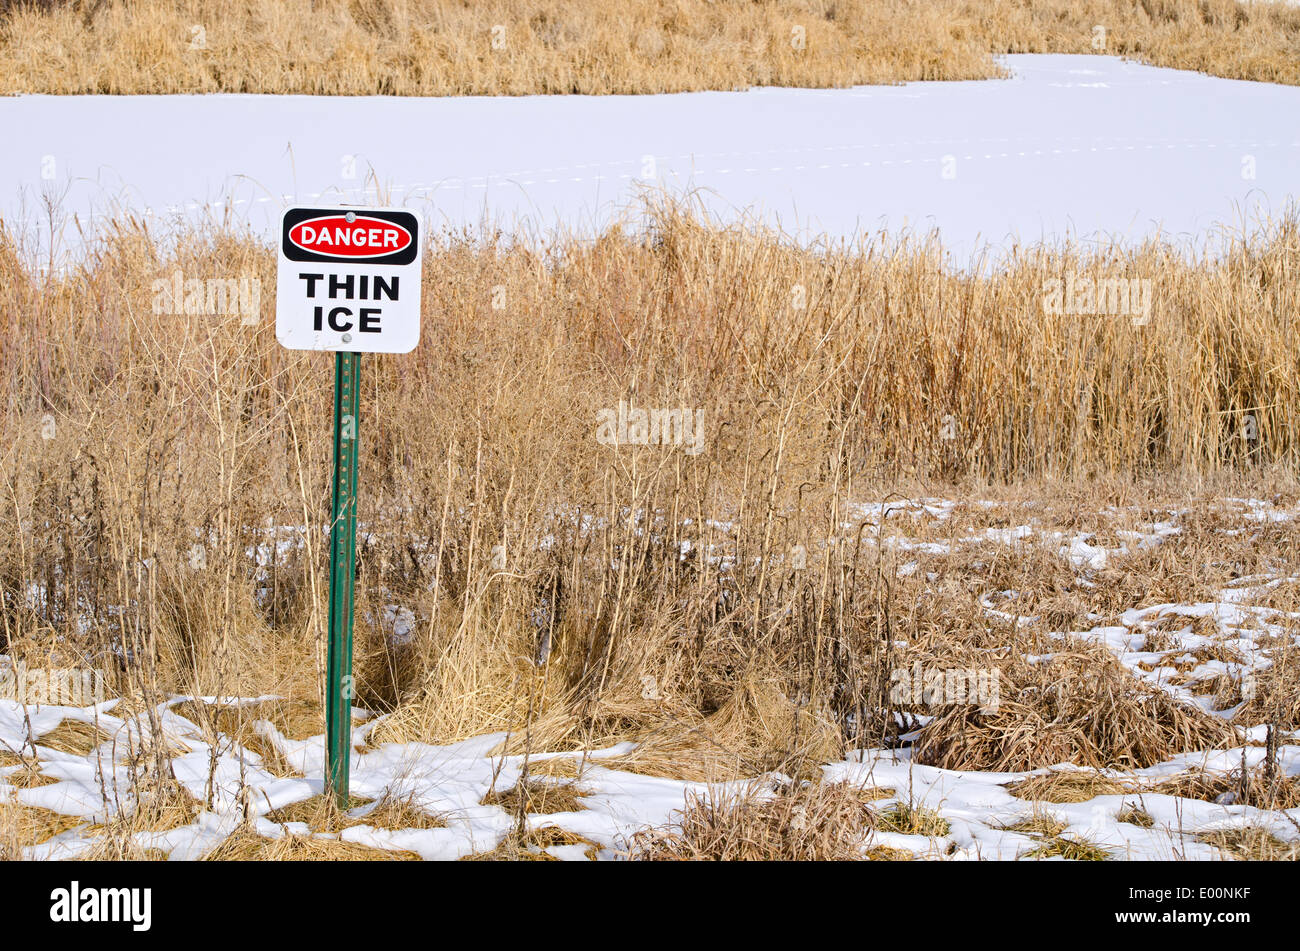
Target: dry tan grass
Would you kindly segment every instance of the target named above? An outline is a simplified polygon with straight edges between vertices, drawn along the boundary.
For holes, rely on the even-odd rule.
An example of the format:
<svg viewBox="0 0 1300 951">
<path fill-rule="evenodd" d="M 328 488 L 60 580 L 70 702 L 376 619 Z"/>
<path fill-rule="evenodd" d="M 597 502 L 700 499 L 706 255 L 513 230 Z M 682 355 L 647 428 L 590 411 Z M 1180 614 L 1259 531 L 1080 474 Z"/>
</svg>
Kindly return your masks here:
<svg viewBox="0 0 1300 951">
<path fill-rule="evenodd" d="M 25 764 L 25 768 L 11 773 L 2 780 L 9 785 L 19 789 L 34 788 L 55 784 L 58 780 L 41 772 L 38 766 L 30 764 Z"/>
<path fill-rule="evenodd" d="M 484 805 L 496 805 L 513 815 L 521 817 L 532 814 L 551 814 L 580 811 L 585 808 L 581 801 L 584 789 L 576 783 L 539 778 L 531 778 L 526 781 L 522 780 L 506 790 L 491 790 L 482 801 Z"/>
<path fill-rule="evenodd" d="M 38 736 L 35 741 L 38 745 L 68 753 L 87 755 L 107 741 L 109 737 L 103 730 L 94 724 L 85 721 L 65 719 L 52 730 Z"/>
<path fill-rule="evenodd" d="M 0 840 L 8 840 L 15 848 L 20 845 L 28 846 L 42 843 L 57 835 L 85 824 L 85 818 L 57 813 L 44 808 L 7 803 L 0 803 Z"/>
<path fill-rule="evenodd" d="M 950 830 L 950 825 L 938 812 L 909 804 L 900 802 L 882 812 L 876 813 L 876 820 L 881 830 L 903 834 L 939 837 L 947 835 Z"/>
<path fill-rule="evenodd" d="M 1085 802 L 1098 796 L 1119 794 L 1127 790 L 1122 783 L 1088 771 L 1052 771 L 1045 774 L 1033 776 L 1011 784 L 1006 787 L 1011 794 L 1022 799 L 1044 802 L 1063 803 L 1076 803 Z"/>
<path fill-rule="evenodd" d="M 875 861 L 910 861 L 916 858 L 914 854 L 904 849 L 885 846 L 872 846 L 867 849 L 866 855 L 868 860 Z"/>
<path fill-rule="evenodd" d="M 1026 835 L 1040 837 L 1056 837 L 1067 828 L 1066 823 L 1046 814 L 1037 813 L 1033 815 L 1001 827 L 1008 831 L 1014 831 Z"/>
<path fill-rule="evenodd" d="M 1042 840 L 1042 844 L 1024 854 L 1026 858 L 1059 858 L 1078 861 L 1101 861 L 1112 857 L 1109 852 L 1083 839 L 1072 837 L 1067 839 L 1061 835 L 1067 827 L 1066 823 L 1045 814 L 1035 814 L 1003 828 Z M 1080 800 L 1058 798 L 1047 800 L 1059 802 Z M 1060 792 L 1059 785 L 1054 791 Z"/>
<path fill-rule="evenodd" d="M 1155 826 L 1155 819 L 1142 809 L 1132 806 L 1127 806 L 1117 814 L 1117 821 L 1149 829 Z"/>
<path fill-rule="evenodd" d="M 374 809 L 361 816 L 349 817 L 346 821 L 346 827 L 364 825 L 393 830 L 404 829 L 428 829 L 443 828 L 447 825 L 441 816 L 431 814 L 425 810 L 416 806 L 409 797 L 405 799 L 385 796 Z"/>
<path fill-rule="evenodd" d="M 1056 857 L 1076 861 L 1104 861 L 1112 856 L 1107 850 L 1081 839 L 1066 838 L 1058 836 L 1048 840 L 1042 845 L 1025 854 L 1027 858 L 1051 858 Z"/>
<path fill-rule="evenodd" d="M 556 780 L 575 781 L 582 779 L 587 766 L 598 763 L 594 760 L 584 760 L 580 758 L 558 758 L 531 759 L 528 764 L 528 776 Z M 598 765 L 605 765 L 606 760 L 601 760 Z"/>
<path fill-rule="evenodd" d="M 896 822 L 892 812 L 879 815 L 865 805 L 872 798 L 849 784 L 809 784 L 792 787 L 771 797 L 757 797 L 752 789 L 690 797 L 684 810 L 668 827 L 638 832 L 631 846 L 631 858 L 642 860 L 738 860 L 742 861 L 891 859 L 902 857 L 899 850 L 878 849 L 872 854 L 867 853 L 867 838 L 874 827 L 927 834 L 937 825 L 927 813 L 923 822 L 914 815 Z"/>
<path fill-rule="evenodd" d="M 294 0 L 273 5 L 220 4 L 210 0 L 73 0 L 66 2 L 0 5 L 0 93 L 159 93 L 244 92 L 362 95 L 427 95 L 620 94 L 744 88 L 756 85 L 827 87 L 912 80 L 967 79 L 998 75 L 990 54 L 1013 52 L 1097 53 L 1095 26 L 1106 28 L 1104 52 L 1236 78 L 1295 83 L 1300 77 L 1295 51 L 1300 32 L 1300 15 L 1282 3 L 1237 3 L 1230 0 L 930 0 L 782 0 L 759 4 L 735 0 L 676 0 L 668 4 L 636 0 L 613 12 L 596 0 L 503 0 L 473 5 L 444 0 Z"/>
<path fill-rule="evenodd" d="M 245 827 L 235 832 L 205 857 L 204 861 L 419 861 L 420 857 L 413 852 L 380 849 L 338 839 L 289 835 L 274 839 L 264 837 Z"/>
<path fill-rule="evenodd" d="M 256 724 L 262 721 L 270 722 L 285 738 L 301 740 L 324 733 L 324 712 L 321 704 L 313 700 L 274 699 L 250 703 L 215 704 L 188 700 L 172 705 L 173 712 L 195 723 L 209 742 L 217 743 L 219 733 L 224 735 L 240 747 L 257 754 L 268 771 L 281 776 L 301 775 L 284 757 L 268 738 L 257 731 Z"/>
<path fill-rule="evenodd" d="M 254 722 L 269 721 L 281 734 L 290 739 L 301 740 L 324 733 L 324 712 L 321 704 L 315 701 L 287 699 L 273 699 L 249 703 L 216 704 L 196 701 L 183 701 L 172 706 L 172 711 L 206 728 L 210 727 L 236 737 L 244 737 Z"/>
<path fill-rule="evenodd" d="M 1247 771 L 1244 784 L 1241 770 L 1225 773 L 1214 773 L 1202 770 L 1188 772 L 1162 781 L 1148 788 L 1152 792 L 1213 802 L 1225 799 L 1233 804 L 1254 806 L 1263 809 L 1293 809 L 1300 805 L 1300 778 L 1282 775 L 1267 777 L 1263 769 Z"/>
<path fill-rule="evenodd" d="M 1065 763 L 1094 768 L 1145 768 L 1179 753 L 1222 747 L 1235 741 L 1235 733 L 1229 725 L 1133 678 L 1107 650 L 1097 649 L 1057 656 L 1051 663 L 1028 664 L 1016 656 L 1000 669 L 1000 700 L 996 711 L 985 713 L 972 706 L 957 706 L 939 716 L 921 731 L 915 754 L 920 762 L 952 769 L 1029 770 Z M 1061 781 L 1074 774 L 1060 772 Z"/>
<path fill-rule="evenodd" d="M 816 718 L 789 699 L 775 682 L 743 681 L 733 686 L 719 708 L 703 716 L 695 709 L 676 717 L 656 716 L 654 712 L 629 721 L 620 735 L 610 726 L 611 738 L 636 740 L 638 747 L 629 754 L 600 760 L 601 767 L 697 782 L 716 782 L 742 779 L 774 770 L 803 780 L 820 776 L 820 766 L 840 756 L 844 746 L 838 729 L 825 718 Z"/>
<path fill-rule="evenodd" d="M 654 208 L 647 233 L 613 228 L 592 244 L 558 239 L 549 248 L 443 236 L 427 253 L 425 341 L 409 358 L 367 358 L 361 439 L 364 528 L 358 543 L 357 705 L 391 714 L 371 740 L 446 743 L 505 730 L 510 754 L 599 748 L 630 738 L 641 746 L 604 766 L 702 780 L 749 778 L 769 770 L 806 780 L 851 749 L 901 743 L 896 714 L 935 714 L 916 742 L 918 759 L 955 768 L 1029 770 L 1062 762 L 1108 769 L 1150 765 L 1175 753 L 1237 743 L 1223 722 L 1142 685 L 1107 652 L 1049 637 L 1140 606 L 1212 596 L 1216 586 L 1300 564 L 1294 526 L 1249 523 L 1213 500 L 1245 493 L 1293 506 L 1300 453 L 1300 341 L 1291 335 L 1300 244 L 1294 214 L 1230 248 L 1223 260 L 1185 259 L 1160 244 L 1130 250 L 1024 249 L 1002 270 L 957 276 L 943 267 L 939 246 L 881 240 L 857 248 L 798 249 L 772 235 L 716 225 L 669 206 Z M 320 735 L 319 682 L 324 615 L 319 534 L 294 529 L 328 519 L 329 356 L 283 351 L 264 318 L 153 315 L 151 282 L 176 267 L 196 276 L 254 274 L 273 287 L 273 248 L 218 232 L 160 235 L 123 223 L 69 270 L 44 278 L 6 234 L 0 244 L 0 415 L 15 438 L 0 449 L 0 477 L 13 496 L 0 510 L 0 589 L 13 654 L 58 641 L 78 657 L 119 656 L 126 707 L 145 714 L 170 695 L 305 697 L 250 708 L 180 705 L 206 736 L 236 738 L 288 771 L 253 735 L 252 722 L 267 718 L 292 738 Z M 1152 324 L 1042 314 L 1042 280 L 1065 270 L 1151 275 L 1158 285 Z M 595 412 L 629 397 L 638 405 L 703 408 L 706 451 L 598 444 Z M 1073 530 L 1109 545 L 1181 509 L 1184 533 L 1085 576 L 1045 543 L 963 537 L 1035 523 L 1036 534 Z M 1002 680 L 999 710 L 892 702 L 890 673 L 913 664 L 997 668 Z M 1299 691 L 1285 645 L 1294 622 L 1274 618 L 1270 670 L 1234 724 L 1293 723 Z M 919 496 L 962 499 L 952 519 L 902 514 L 858 530 L 850 503 Z M 1212 625 L 1166 617 L 1150 630 L 1152 643 L 1175 649 L 1182 626 L 1215 638 Z M 406 606 L 417 620 L 405 643 L 387 636 L 383 607 Z M 1261 438 L 1247 446 L 1233 420 L 1255 408 Z M 168 750 L 160 745 L 152 768 L 163 796 Z M 945 414 L 961 419 L 960 439 L 939 438 Z M 980 598 L 1027 622 L 1018 627 L 985 611 Z M 950 554 L 889 546 L 946 541 Z M 809 290 L 805 309 L 790 305 L 794 284 Z M 260 547 L 277 555 L 258 567 L 246 552 Z M 207 558 L 196 568 L 189 555 L 201 535 Z M 506 287 L 506 307 L 493 310 L 493 286 Z M 1212 644 L 1196 656 L 1233 656 Z"/>
<path fill-rule="evenodd" d="M 79 857 L 91 861 L 150 861 L 167 859 L 167 851 L 156 848 L 143 848 L 135 839 L 136 834 L 143 831 L 156 833 L 174 830 L 193 823 L 203 810 L 203 804 L 188 793 L 175 778 L 165 761 L 161 767 L 154 763 L 152 768 L 137 769 L 131 786 L 136 805 L 131 812 L 116 814 L 107 821 L 93 823 L 85 832 L 93 839 L 92 846 Z"/>
<path fill-rule="evenodd" d="M 556 857 L 545 851 L 550 847 L 582 845 L 584 854 L 588 859 L 595 860 L 599 849 L 598 845 L 583 837 L 555 826 L 543 826 L 539 828 L 528 828 L 523 831 L 513 830 L 492 850 L 476 853 L 463 857 L 461 861 L 559 861 Z"/>
<path fill-rule="evenodd" d="M 311 831 L 335 833 L 357 826 L 370 826 L 387 829 L 429 829 L 446 827 L 441 817 L 434 816 L 417 807 L 408 799 L 385 797 L 363 815 L 347 815 L 372 801 L 352 796 L 347 810 L 340 810 L 332 797 L 318 795 L 297 803 L 270 812 L 265 817 L 272 822 L 283 824 L 297 822 L 306 824 Z"/>
<path fill-rule="evenodd" d="M 1278 650 L 1272 666 L 1256 675 L 1254 696 L 1245 702 L 1234 718 L 1234 723 L 1249 725 L 1273 721 L 1283 730 L 1300 730 L 1300 692 L 1296 686 L 1300 676 L 1300 649 Z M 1226 700 L 1233 701 L 1240 698 L 1238 690 Z"/>
<path fill-rule="evenodd" d="M 1300 861 L 1300 842 L 1282 842 L 1265 829 L 1249 826 L 1201 834 L 1200 839 L 1221 849 L 1227 857 L 1250 861 Z"/>
<path fill-rule="evenodd" d="M 0 742 L 0 767 L 21 767 L 21 769 L 10 771 L 2 781 L 19 788 L 26 788 L 31 785 L 44 785 L 48 783 L 32 780 L 40 778 L 40 760 L 32 754 L 30 745 L 23 747 L 21 751 L 11 749 Z"/>
<path fill-rule="evenodd" d="M 267 813 L 266 817 L 269 821 L 280 824 L 291 823 L 303 823 L 316 832 L 338 832 L 347 820 L 332 798 L 324 795 L 318 795 Z M 371 801 L 353 796 L 349 799 L 348 810 L 364 805 Z"/>
<path fill-rule="evenodd" d="M 95 862 L 118 861 L 140 862 L 145 861 L 166 861 L 169 855 L 163 850 L 155 848 L 143 848 L 133 841 L 121 842 L 109 839 L 102 839 L 93 846 L 77 856 L 77 860 Z"/>
</svg>

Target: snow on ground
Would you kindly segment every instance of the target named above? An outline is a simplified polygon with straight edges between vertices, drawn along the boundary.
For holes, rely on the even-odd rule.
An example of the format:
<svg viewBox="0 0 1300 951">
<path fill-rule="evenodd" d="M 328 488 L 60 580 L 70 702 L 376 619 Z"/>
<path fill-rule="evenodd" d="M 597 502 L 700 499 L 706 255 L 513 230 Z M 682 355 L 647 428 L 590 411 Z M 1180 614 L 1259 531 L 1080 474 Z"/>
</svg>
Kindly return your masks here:
<svg viewBox="0 0 1300 951">
<path fill-rule="evenodd" d="M 233 95 L 141 97 L 20 96 L 0 100 L 0 127 L 12 130 L 0 152 L 0 216 L 35 227 L 41 194 L 67 190 L 62 207 L 82 216 L 119 209 L 220 220 L 228 210 L 261 234 L 269 234 L 284 202 L 387 201 L 423 212 L 433 226 L 463 227 L 488 217 L 512 229 L 541 234 L 556 226 L 588 234 L 630 203 L 645 185 L 699 190 L 711 208 L 727 217 L 749 207 L 802 236 L 938 226 L 959 265 L 983 243 L 1104 234 L 1132 240 L 1162 228 L 1166 235 L 1199 239 L 1218 223 L 1239 224 L 1242 213 L 1283 208 L 1300 173 L 1300 88 L 1229 80 L 1096 56 L 1011 55 L 1007 80 L 916 83 L 835 90 L 779 89 L 622 97 L 339 98 Z"/>
<path fill-rule="evenodd" d="M 1246 826 L 1265 829 L 1282 843 L 1300 841 L 1300 809 L 1267 811 L 1231 802 L 1231 795 L 1209 802 L 1148 791 L 1145 787 L 1189 770 L 1228 774 L 1245 760 L 1255 770 L 1264 756 L 1262 728 L 1239 729 L 1240 747 L 1183 754 L 1146 769 L 1104 772 L 1129 790 L 1076 803 L 1037 802 L 1013 796 L 1007 785 L 1048 771 L 997 773 L 946 770 L 914 763 L 909 748 L 861 750 L 824 767 L 824 780 L 893 789 L 894 795 L 871 804 L 882 811 L 899 802 L 936 811 L 950 824 L 947 834 L 932 837 L 875 831 L 864 847 L 900 848 L 922 858 L 1015 859 L 1042 847 L 1043 840 L 1010 828 L 1025 819 L 1047 817 L 1066 826 L 1058 835 L 1103 848 L 1119 859 L 1217 859 L 1223 854 L 1199 835 Z M 506 734 L 492 734 L 448 745 L 367 742 L 379 719 L 357 710 L 352 794 L 364 798 L 404 801 L 445 821 L 441 829 L 387 829 L 361 824 L 339 833 L 344 840 L 381 849 L 410 851 L 428 859 L 452 859 L 493 849 L 513 828 L 512 816 L 500 806 L 482 803 L 490 791 L 513 788 L 525 764 L 521 756 L 492 754 Z M 1197 681 L 1224 675 L 1243 683 L 1271 663 L 1270 653 L 1281 640 L 1300 643 L 1280 621 L 1296 616 L 1254 603 L 1291 577 L 1258 575 L 1240 579 L 1206 603 L 1153 605 L 1127 611 L 1115 623 L 1049 635 L 1061 641 L 1095 641 L 1110 649 L 1132 675 L 1214 715 L 1229 719 L 1238 708 L 1214 709 L 1212 696 L 1193 692 Z M 117 717 L 114 700 L 92 707 L 22 706 L 0 699 L 0 749 L 34 752 L 50 785 L 21 788 L 5 781 L 23 766 L 0 767 L 0 801 L 40 807 L 86 822 L 24 851 L 29 858 L 71 858 L 94 846 L 92 824 L 135 808 L 129 759 L 151 728 L 147 716 Z M 139 847 L 160 850 L 173 859 L 196 859 L 217 847 L 247 816 L 262 836 L 325 836 L 300 823 L 271 821 L 266 814 L 320 794 L 324 769 L 324 737 L 292 740 L 264 720 L 255 729 L 301 777 L 283 777 L 270 772 L 257 753 L 243 749 L 226 736 L 214 751 L 197 725 L 172 709 L 185 698 L 177 696 L 158 708 L 160 727 L 177 750 L 171 765 L 177 780 L 208 808 L 188 826 L 136 835 Z M 745 787 L 762 795 L 783 777 L 754 777 L 754 782 L 706 785 L 603 768 L 601 760 L 628 754 L 633 743 L 598 750 L 533 755 L 532 759 L 584 759 L 582 810 L 529 816 L 529 827 L 557 826 L 596 844 L 598 859 L 623 857 L 635 832 L 668 824 L 691 796 L 723 796 Z M 930 555 L 958 551 L 965 545 L 1031 546 L 1068 562 L 1081 580 L 1119 554 L 1161 544 L 1180 531 L 1178 509 L 1148 523 L 1151 531 L 1120 532 L 1116 549 L 1088 543 L 1088 533 L 1063 533 L 1035 524 L 974 531 L 927 544 Z M 959 507 L 943 498 L 853 505 L 846 529 L 883 528 L 892 520 L 949 520 Z M 43 746 L 40 740 L 66 720 L 96 723 L 110 738 L 85 757 Z M 1300 512 L 1256 500 L 1228 499 L 1218 504 L 1248 525 L 1294 522 Z M 1282 736 L 1278 762 L 1284 775 L 1300 776 L 1300 747 Z M 1015 616 L 993 605 L 1015 601 L 1016 591 L 987 592 L 981 602 L 989 616 L 1005 620 Z M 549 848 L 556 858 L 585 859 L 585 847 L 566 845 Z M 1118 818 L 1136 807 L 1152 818 L 1148 828 Z M 1224 663 L 1202 647 L 1228 647 L 1242 662 Z M 1165 648 L 1148 649 L 1149 632 L 1158 622 Z M 888 541 L 906 546 L 906 539 L 894 533 Z M 967 510 L 993 507 L 976 501 Z M 1068 763 L 1051 769 L 1077 770 Z"/>
<path fill-rule="evenodd" d="M 898 794 L 872 803 L 879 810 L 901 801 L 938 812 L 951 825 L 947 835 L 932 837 L 875 831 L 867 845 L 903 849 L 921 858 L 1014 859 L 1042 846 L 1042 841 L 1005 827 L 1044 814 L 1066 824 L 1062 836 L 1080 838 L 1128 859 L 1215 859 L 1223 856 L 1195 835 L 1247 825 L 1266 829 L 1282 842 L 1300 840 L 1300 809 L 1275 812 L 1140 791 L 1095 797 L 1083 803 L 1039 803 L 1013 797 L 1005 785 L 1048 770 L 1015 773 L 959 772 L 911 763 L 908 751 L 869 750 L 824 767 L 824 781 L 893 788 Z M 352 791 L 358 798 L 391 796 L 444 819 L 445 828 L 393 830 L 358 824 L 339 833 L 344 840 L 377 848 L 414 852 L 427 860 L 450 859 L 492 850 L 513 827 L 513 819 L 501 806 L 480 804 L 491 788 L 509 789 L 519 777 L 523 757 L 489 755 L 506 735 L 494 734 L 451 745 L 385 744 L 354 756 Z M 246 811 L 258 833 L 271 839 L 286 835 L 332 837 L 295 822 L 275 823 L 265 814 L 318 795 L 322 791 L 323 736 L 299 742 L 275 735 L 275 746 L 310 778 L 278 778 L 254 766 L 255 754 L 242 766 L 230 751 L 221 752 L 213 779 L 213 804 L 191 824 L 166 831 L 137 833 L 140 848 L 160 850 L 174 860 L 199 859 L 236 830 Z M 704 785 L 601 768 L 599 759 L 629 752 L 631 743 L 588 753 L 581 811 L 529 816 L 529 827 L 557 826 L 599 845 L 598 858 L 619 858 L 638 829 L 667 825 L 691 794 L 721 796 L 748 783 Z M 132 806 L 129 775 L 120 745 L 115 759 L 112 739 L 84 758 L 35 745 L 44 773 L 60 782 L 24 790 L 8 786 L 2 777 L 23 767 L 0 768 L 0 800 L 84 818 L 86 823 L 24 850 L 29 859 L 74 858 L 96 842 L 89 825 Z M 209 751 L 197 726 L 170 712 L 164 725 L 169 738 L 190 748 L 172 762 L 175 774 L 192 795 L 202 800 L 209 790 Z M 1199 768 L 1228 771 L 1241 765 L 1241 748 L 1184 755 L 1149 769 L 1111 775 L 1141 782 Z M 97 722 L 111 733 L 129 727 L 106 710 L 42 707 L 38 732 L 65 718 Z M 0 743 L 25 747 L 21 713 L 13 702 L 0 700 Z M 1300 745 L 1280 748 L 1281 768 L 1288 775 L 1300 775 Z M 1116 819 L 1127 808 L 1141 808 L 1155 821 L 1148 829 Z M 557 858 L 582 859 L 584 850 L 553 845 Z M 1248 762 L 1257 768 L 1264 749 L 1247 747 Z M 576 752 L 533 757 L 578 759 Z M 356 742 L 362 742 L 370 724 L 357 729 Z"/>
<path fill-rule="evenodd" d="M 1028 819 L 1045 816 L 1066 824 L 1060 836 L 1094 845 L 1111 853 L 1112 858 L 1134 860 L 1216 860 L 1224 857 L 1217 848 L 1195 837 L 1200 834 L 1245 826 L 1263 828 L 1282 842 L 1300 839 L 1295 820 L 1300 818 L 1300 809 L 1269 811 L 1146 792 L 1096 796 L 1082 803 L 1036 803 L 1015 797 L 1004 787 L 1029 776 L 1046 774 L 1047 769 L 1027 773 L 959 772 L 911 763 L 906 752 L 865 751 L 846 762 L 828 765 L 824 770 L 824 781 L 910 790 L 910 804 L 939 812 L 950 826 L 947 836 L 931 837 L 875 831 L 868 845 L 905 849 L 923 858 L 1010 860 L 1022 857 L 1044 845 L 1040 839 L 1006 828 Z M 1127 779 L 1162 778 L 1188 769 L 1217 768 L 1225 773 L 1241 764 L 1242 751 L 1238 749 L 1208 754 L 1187 754 L 1145 770 L 1106 773 Z M 1289 775 L 1300 773 L 1300 746 L 1285 746 L 1280 751 L 1282 770 Z M 1136 807 L 1154 819 L 1150 829 L 1117 819 L 1120 813 Z M 1256 766 L 1265 752 L 1260 748 L 1247 749 L 1247 762 Z M 893 799 L 872 804 L 887 807 Z"/>
</svg>

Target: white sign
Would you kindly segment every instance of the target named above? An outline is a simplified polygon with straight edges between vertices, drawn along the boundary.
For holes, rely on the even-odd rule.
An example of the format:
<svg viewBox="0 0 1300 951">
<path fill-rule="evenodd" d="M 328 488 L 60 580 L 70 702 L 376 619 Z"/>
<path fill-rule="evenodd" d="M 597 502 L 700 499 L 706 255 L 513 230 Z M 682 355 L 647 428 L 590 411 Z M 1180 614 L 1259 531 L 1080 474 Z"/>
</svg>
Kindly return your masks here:
<svg viewBox="0 0 1300 951">
<path fill-rule="evenodd" d="M 276 335 L 281 344 L 289 349 L 395 353 L 411 352 L 419 342 L 422 251 L 418 216 L 400 209 L 324 208 L 290 207 L 282 217 L 277 286 Z"/>
</svg>

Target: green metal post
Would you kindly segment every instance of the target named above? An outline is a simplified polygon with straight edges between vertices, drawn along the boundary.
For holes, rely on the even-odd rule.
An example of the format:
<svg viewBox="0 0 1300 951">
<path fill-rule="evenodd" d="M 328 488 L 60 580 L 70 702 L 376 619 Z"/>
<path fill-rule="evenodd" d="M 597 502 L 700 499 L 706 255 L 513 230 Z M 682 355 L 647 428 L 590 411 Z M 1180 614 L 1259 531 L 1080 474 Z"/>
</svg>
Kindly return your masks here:
<svg viewBox="0 0 1300 951">
<path fill-rule="evenodd" d="M 326 791 L 341 808 L 346 808 L 349 798 L 351 731 L 353 625 L 359 409 L 360 353 L 337 352 L 335 372 L 332 513 L 330 529 L 330 561 L 326 709 L 327 758 L 326 771 Z"/>
</svg>

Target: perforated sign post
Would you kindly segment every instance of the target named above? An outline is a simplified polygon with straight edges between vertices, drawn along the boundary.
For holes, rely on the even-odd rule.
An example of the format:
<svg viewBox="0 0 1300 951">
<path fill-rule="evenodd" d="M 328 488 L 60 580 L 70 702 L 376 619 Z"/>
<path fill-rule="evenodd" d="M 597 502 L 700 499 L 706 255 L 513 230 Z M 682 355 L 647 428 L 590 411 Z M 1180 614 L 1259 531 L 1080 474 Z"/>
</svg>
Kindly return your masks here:
<svg viewBox="0 0 1300 951">
<path fill-rule="evenodd" d="M 326 790 L 342 808 L 348 802 L 351 743 L 352 659 L 358 459 L 360 361 L 362 353 L 407 353 L 417 346 L 420 331 L 421 247 L 419 221 L 413 213 L 397 209 L 290 207 L 282 217 L 277 286 L 276 337 L 288 349 L 335 352 L 332 501 L 330 531 L 328 642 L 326 678 Z"/>
</svg>

